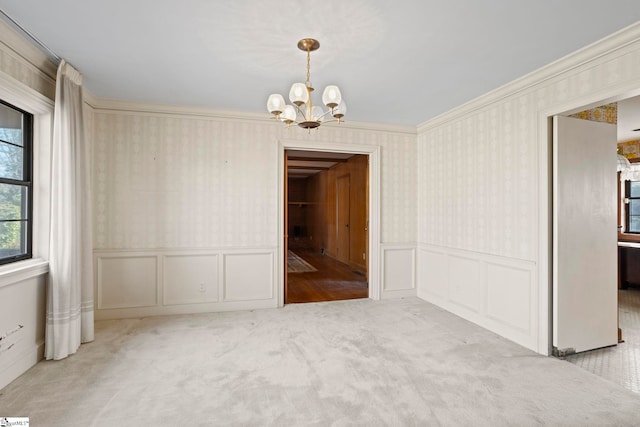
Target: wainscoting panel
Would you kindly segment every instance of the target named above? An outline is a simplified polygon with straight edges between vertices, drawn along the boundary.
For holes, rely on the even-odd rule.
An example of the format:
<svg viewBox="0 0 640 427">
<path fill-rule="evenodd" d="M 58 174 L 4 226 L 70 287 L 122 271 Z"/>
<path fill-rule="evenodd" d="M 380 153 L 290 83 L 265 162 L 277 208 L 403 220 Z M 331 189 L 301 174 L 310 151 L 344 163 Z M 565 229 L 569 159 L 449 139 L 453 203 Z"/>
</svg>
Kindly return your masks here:
<svg viewBox="0 0 640 427">
<path fill-rule="evenodd" d="M 531 349 L 537 350 L 538 338 L 538 313 L 537 308 L 538 296 L 534 285 L 538 268 L 534 262 L 515 259 L 456 249 L 422 244 L 418 250 L 418 296 L 423 299 L 441 307 Z"/>
<path fill-rule="evenodd" d="M 157 289 L 158 277 L 158 261 L 157 256 L 142 255 L 132 256 L 103 256 L 98 258 L 97 267 L 98 285 L 98 309 L 124 308 L 154 306 L 158 304 L 158 293 Z"/>
<path fill-rule="evenodd" d="M 448 256 L 449 299 L 454 303 L 462 306 L 477 313 L 481 308 L 483 298 L 482 285 L 480 275 L 480 262 L 469 257 L 455 256 Z"/>
<path fill-rule="evenodd" d="M 224 301 L 248 301 L 273 298 L 274 292 L 274 256 L 273 252 L 266 252 L 262 253 L 246 253 L 224 254 Z"/>
<path fill-rule="evenodd" d="M 150 316 L 270 308 L 278 307 L 275 295 L 275 248 L 235 248 L 144 250 L 94 250 L 96 292 L 98 304 L 95 316 L 97 320 Z"/>
<path fill-rule="evenodd" d="M 532 273 L 529 269 L 497 264 L 487 263 L 487 316 L 510 327 L 521 330 L 523 334 L 529 334 L 531 330 L 531 304 L 526 303 L 532 299 Z"/>
<path fill-rule="evenodd" d="M 381 249 L 382 253 L 382 275 L 383 281 L 382 298 L 396 298 L 416 295 L 415 253 L 416 251 L 415 246 L 388 244 L 383 244 Z"/>
<path fill-rule="evenodd" d="M 165 305 L 182 304 L 188 304 L 218 301 L 218 290 L 219 284 L 218 271 L 219 255 L 166 255 L 164 259 L 163 301 Z"/>
<path fill-rule="evenodd" d="M 420 247 L 418 257 L 419 259 L 417 271 L 419 280 L 418 288 L 419 292 L 428 293 L 440 299 L 448 299 L 448 288 L 447 283 L 448 273 L 446 253 L 432 250 L 426 250 Z"/>
</svg>

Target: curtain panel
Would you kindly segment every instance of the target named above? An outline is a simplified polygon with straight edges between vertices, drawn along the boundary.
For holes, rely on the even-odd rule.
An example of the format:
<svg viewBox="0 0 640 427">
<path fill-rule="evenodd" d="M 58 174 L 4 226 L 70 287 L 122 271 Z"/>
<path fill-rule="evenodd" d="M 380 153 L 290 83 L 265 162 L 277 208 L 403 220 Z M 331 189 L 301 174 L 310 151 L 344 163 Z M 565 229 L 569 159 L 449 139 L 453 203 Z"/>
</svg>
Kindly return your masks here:
<svg viewBox="0 0 640 427">
<path fill-rule="evenodd" d="M 51 216 L 50 249 L 45 348 L 45 359 L 60 360 L 76 352 L 81 343 L 92 341 L 94 336 L 93 272 L 92 251 L 91 200 L 91 157 L 89 140 L 83 114 L 84 102 L 82 87 L 82 75 L 62 59 L 57 73 L 53 131 L 51 177 Z"/>
</svg>

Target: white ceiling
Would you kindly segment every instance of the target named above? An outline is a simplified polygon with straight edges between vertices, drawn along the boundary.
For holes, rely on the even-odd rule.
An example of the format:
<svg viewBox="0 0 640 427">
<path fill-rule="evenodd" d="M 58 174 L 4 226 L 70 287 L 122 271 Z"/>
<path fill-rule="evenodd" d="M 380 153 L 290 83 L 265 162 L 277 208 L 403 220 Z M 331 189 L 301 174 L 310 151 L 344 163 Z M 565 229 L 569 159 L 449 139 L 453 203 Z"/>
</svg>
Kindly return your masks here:
<svg viewBox="0 0 640 427">
<path fill-rule="evenodd" d="M 0 0 L 1 9 L 84 74 L 86 87 L 97 96 L 138 101 L 206 107 L 265 113 L 266 98 L 274 91 L 287 95 L 291 83 L 305 80 L 306 55 L 295 47 L 302 37 L 317 37 L 322 46 L 311 58 L 311 79 L 319 93 L 326 84 L 339 84 L 349 107 L 347 120 L 416 125 L 640 20 L 639 0 L 547 0 L 525 1 L 501 0 L 397 0 L 325 0 L 321 1 L 285 0 L 274 2 L 259 0 L 120 0 L 98 1 L 74 0 Z"/>
<path fill-rule="evenodd" d="M 618 102 L 617 117 L 617 124 L 618 142 L 622 142 L 640 139 L 640 96 L 629 98 Z"/>
</svg>

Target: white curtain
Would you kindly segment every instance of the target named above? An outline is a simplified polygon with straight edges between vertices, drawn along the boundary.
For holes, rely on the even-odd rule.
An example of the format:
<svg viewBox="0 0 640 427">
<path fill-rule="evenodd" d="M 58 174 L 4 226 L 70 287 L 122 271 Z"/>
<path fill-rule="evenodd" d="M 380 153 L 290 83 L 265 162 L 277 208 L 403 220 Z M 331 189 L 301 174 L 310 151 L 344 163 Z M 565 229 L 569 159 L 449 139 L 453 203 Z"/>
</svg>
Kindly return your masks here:
<svg viewBox="0 0 640 427">
<path fill-rule="evenodd" d="M 45 349 L 45 359 L 61 359 L 76 352 L 81 343 L 92 341 L 94 336 L 92 245 L 90 169 L 91 161 L 90 148 L 84 121 L 83 108 L 82 75 L 63 59 L 59 66 L 57 74 L 52 149 L 51 186 L 51 217 L 50 250 Z"/>
</svg>

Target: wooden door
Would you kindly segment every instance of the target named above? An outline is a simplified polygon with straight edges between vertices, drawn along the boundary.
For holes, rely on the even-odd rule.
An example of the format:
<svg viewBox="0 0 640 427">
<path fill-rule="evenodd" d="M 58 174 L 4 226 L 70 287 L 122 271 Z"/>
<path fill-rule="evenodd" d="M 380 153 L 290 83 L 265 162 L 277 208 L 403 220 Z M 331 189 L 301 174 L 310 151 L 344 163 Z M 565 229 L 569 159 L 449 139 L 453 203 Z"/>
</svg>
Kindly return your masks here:
<svg viewBox="0 0 640 427">
<path fill-rule="evenodd" d="M 283 235 L 284 243 L 283 245 L 284 249 L 284 303 L 287 304 L 288 280 L 288 270 L 287 266 L 288 262 L 288 199 L 289 201 L 288 192 L 288 153 L 285 149 L 284 156 L 284 208 L 284 237 Z"/>
<path fill-rule="evenodd" d="M 557 116 L 554 120 L 553 161 L 553 344 L 555 353 L 561 355 L 615 345 L 617 341 L 617 265 L 616 140 L 616 125 Z"/>
<path fill-rule="evenodd" d="M 336 213 L 337 219 L 336 224 L 337 260 L 349 264 L 350 248 L 350 176 L 347 174 L 338 177 L 336 181 Z"/>
<path fill-rule="evenodd" d="M 369 184 L 369 155 L 366 156 L 365 171 L 366 182 L 365 187 L 365 229 L 364 227 L 365 235 L 365 247 L 364 251 L 365 255 L 364 260 L 365 272 L 367 280 L 368 282 L 369 278 L 369 228 Z"/>
</svg>

